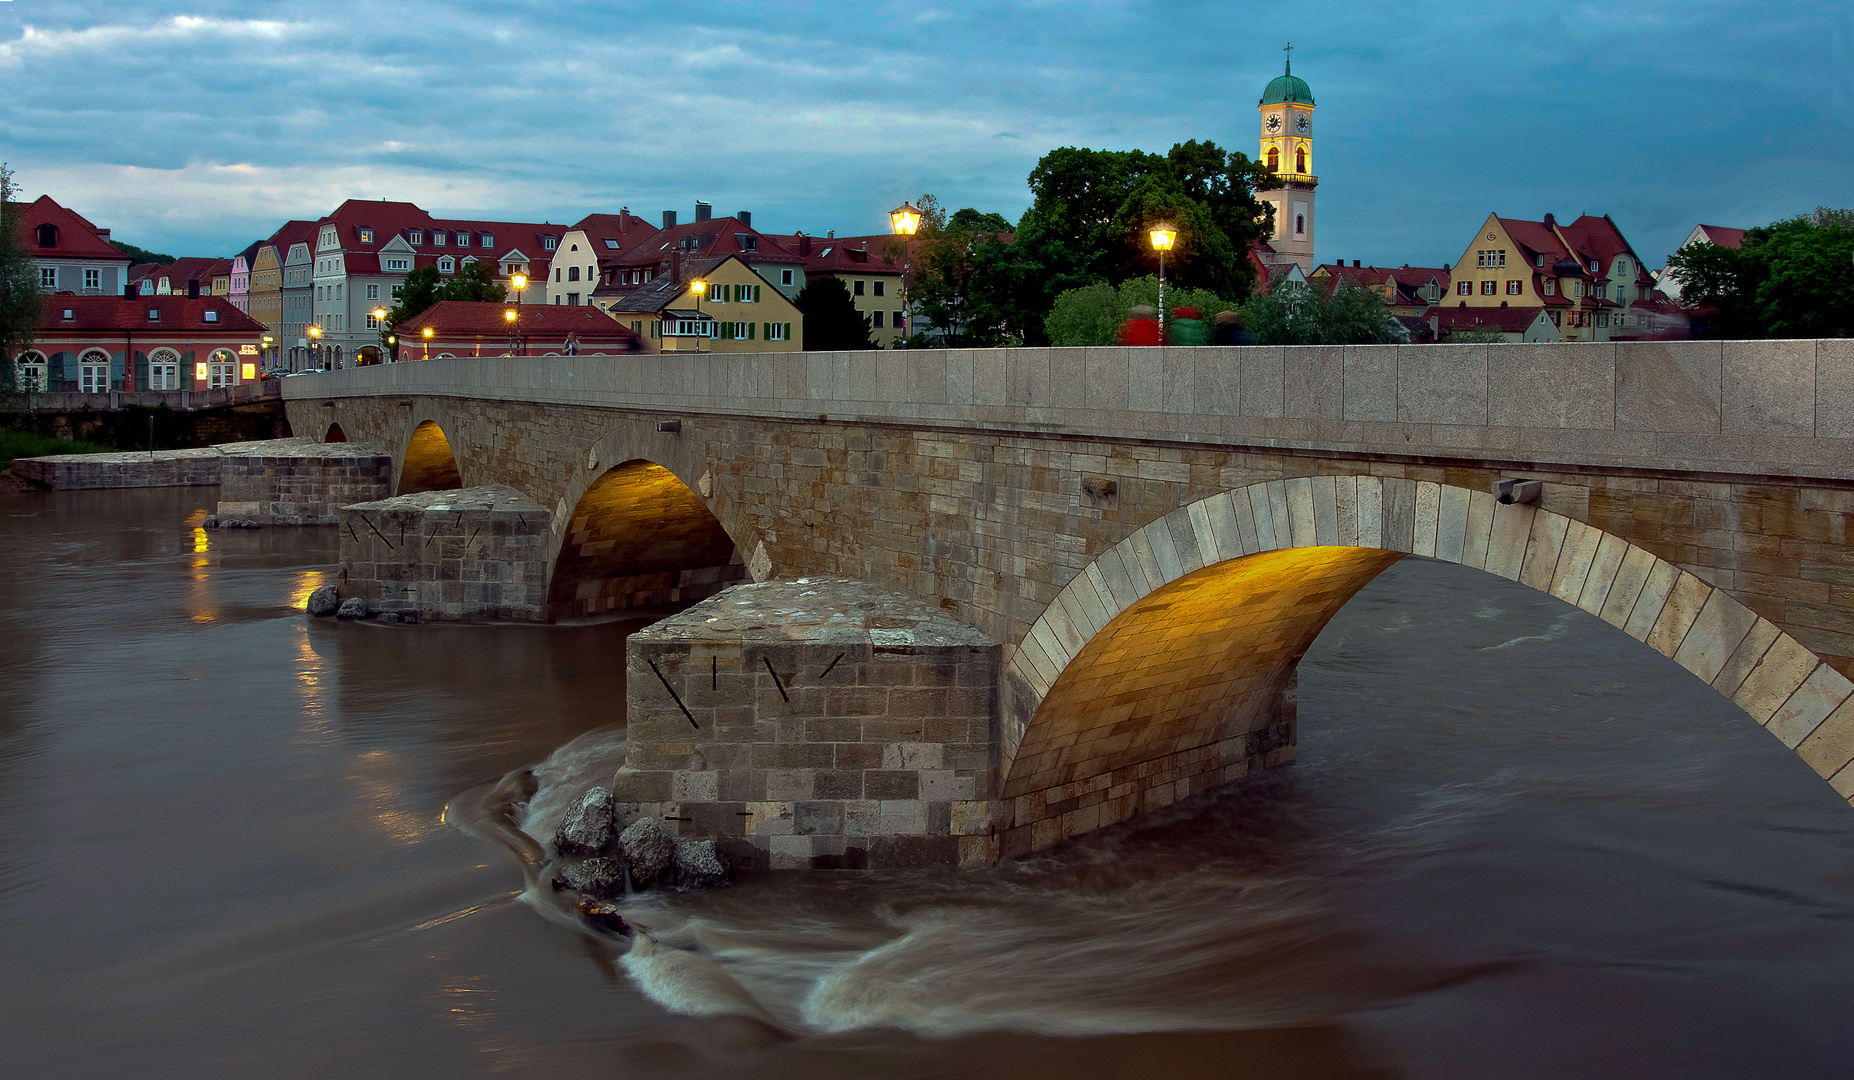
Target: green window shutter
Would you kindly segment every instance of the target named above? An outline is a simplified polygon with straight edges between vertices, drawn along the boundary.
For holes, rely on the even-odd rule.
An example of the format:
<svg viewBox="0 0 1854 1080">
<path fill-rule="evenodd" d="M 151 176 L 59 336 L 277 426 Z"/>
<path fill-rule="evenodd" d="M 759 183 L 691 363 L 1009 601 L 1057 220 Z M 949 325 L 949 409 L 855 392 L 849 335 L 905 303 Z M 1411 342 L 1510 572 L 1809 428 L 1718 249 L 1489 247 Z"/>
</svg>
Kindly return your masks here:
<svg viewBox="0 0 1854 1080">
<path fill-rule="evenodd" d="M 783 338 L 786 340 L 791 340 L 791 323 L 788 322 L 783 324 Z"/>
<path fill-rule="evenodd" d="M 769 322 L 764 324 L 764 331 L 766 340 L 772 340 L 772 324 Z"/>
<path fill-rule="evenodd" d="M 749 322 L 745 324 L 746 326 L 749 340 L 755 340 L 758 328 L 755 323 Z"/>
</svg>

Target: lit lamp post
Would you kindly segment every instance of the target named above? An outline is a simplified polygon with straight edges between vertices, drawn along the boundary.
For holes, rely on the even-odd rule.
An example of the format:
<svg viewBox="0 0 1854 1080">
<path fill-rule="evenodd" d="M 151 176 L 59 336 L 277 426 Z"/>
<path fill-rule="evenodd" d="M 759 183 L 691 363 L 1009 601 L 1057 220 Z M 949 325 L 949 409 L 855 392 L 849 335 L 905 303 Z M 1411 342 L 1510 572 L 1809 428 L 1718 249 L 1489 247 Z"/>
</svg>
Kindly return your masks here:
<svg viewBox="0 0 1854 1080">
<path fill-rule="evenodd" d="M 513 273 L 510 280 L 515 293 L 515 303 L 517 315 L 516 321 L 518 322 L 519 310 L 522 300 L 522 295 L 528 283 L 528 277 L 521 273 Z M 514 331 L 513 325 L 510 331 Z"/>
<path fill-rule="evenodd" d="M 905 201 L 904 204 L 890 212 L 892 226 L 896 235 L 902 237 L 903 251 L 902 311 L 903 315 L 902 340 L 904 349 L 908 348 L 908 339 L 911 331 L 912 313 L 908 298 L 908 264 L 909 258 L 908 243 L 917 232 L 922 219 L 921 211 Z"/>
<path fill-rule="evenodd" d="M 423 339 L 423 359 L 429 360 L 429 343 L 433 335 L 433 328 L 427 326 L 421 329 L 421 335 Z"/>
<path fill-rule="evenodd" d="M 1166 252 L 1172 249 L 1177 235 L 1177 230 L 1168 223 L 1162 223 L 1152 227 L 1149 232 L 1152 247 L 1158 251 L 1160 259 L 1158 313 L 1159 344 L 1163 345 L 1165 341 L 1165 309 L 1164 292 L 1165 280 L 1164 273 Z"/>
<path fill-rule="evenodd" d="M 702 351 L 702 337 L 703 325 L 700 318 L 701 312 L 701 303 L 707 287 L 706 281 L 699 278 L 691 280 L 690 287 L 695 296 L 697 319 L 696 325 L 697 331 L 697 353 Z"/>
<path fill-rule="evenodd" d="M 266 368 L 273 371 L 281 365 L 273 362 L 275 359 L 272 354 L 274 343 L 273 337 L 268 333 L 261 336 L 260 349 L 260 364 Z"/>
<path fill-rule="evenodd" d="M 384 329 L 389 312 L 382 306 L 377 306 L 370 313 L 374 320 L 376 329 Z"/>
<path fill-rule="evenodd" d="M 309 345 L 311 368 L 317 370 L 321 369 L 320 348 L 320 338 L 322 331 L 318 325 L 312 324 L 305 328 L 310 341 Z"/>
<path fill-rule="evenodd" d="M 516 356 L 518 317 L 518 313 L 513 307 L 504 310 L 504 318 L 509 330 L 509 356 Z"/>
</svg>

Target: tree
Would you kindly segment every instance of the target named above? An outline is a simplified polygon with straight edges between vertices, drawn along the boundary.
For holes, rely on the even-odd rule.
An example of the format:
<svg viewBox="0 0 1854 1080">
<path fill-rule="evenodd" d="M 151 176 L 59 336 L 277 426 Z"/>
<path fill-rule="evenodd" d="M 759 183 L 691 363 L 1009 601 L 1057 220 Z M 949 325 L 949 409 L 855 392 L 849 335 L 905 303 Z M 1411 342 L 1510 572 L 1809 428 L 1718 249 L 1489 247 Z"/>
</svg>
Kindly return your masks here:
<svg viewBox="0 0 1854 1080">
<path fill-rule="evenodd" d="M 11 170 L 0 162 L 0 393 L 11 394 L 17 389 L 16 356 L 33 343 L 43 311 L 43 301 L 30 255 L 23 244 L 21 217 Z"/>
<path fill-rule="evenodd" d="M 1684 301 L 1699 308 L 1701 332 L 1707 336 L 1735 338 L 1807 337 L 1845 337 L 1854 334 L 1854 211 L 1819 208 L 1812 213 L 1747 230 L 1738 249 L 1706 244 L 1689 245 L 1671 256 L 1665 272 L 1681 283 Z"/>
<path fill-rule="evenodd" d="M 1001 257 L 1011 225 L 1002 215 L 964 208 L 948 216 L 931 193 L 920 197 L 922 224 L 914 242 L 906 247 L 898 238 L 885 247 L 884 256 L 896 265 L 907 259 L 907 291 L 910 304 L 937 331 L 938 343 L 949 346 L 998 345 L 1011 338 L 1006 316 L 994 295 L 1001 276 L 1009 272 Z"/>
<path fill-rule="evenodd" d="M 1158 281 L 1155 275 L 1127 280 L 1117 287 L 1099 283 L 1067 291 L 1057 298 L 1044 324 L 1050 344 L 1056 346 L 1088 346 L 1111 345 L 1118 341 L 1119 330 L 1134 306 L 1157 306 Z M 1206 322 L 1220 311 L 1237 309 L 1242 305 L 1221 298 L 1209 291 L 1174 287 L 1168 282 L 1166 293 L 1166 307 L 1168 322 L 1180 308 L 1197 308 Z"/>
<path fill-rule="evenodd" d="M 1351 282 L 1341 282 L 1331 290 L 1299 282 L 1281 282 L 1272 294 L 1252 296 L 1243 306 L 1244 326 L 1260 345 L 1317 345 L 1388 344 L 1403 340 L 1396 323 L 1378 292 Z"/>
<path fill-rule="evenodd" d="M 174 256 L 154 252 L 117 240 L 111 239 L 111 244 L 123 253 L 131 258 L 132 262 L 136 264 L 151 263 L 165 265 L 171 265 L 177 261 Z"/>
<path fill-rule="evenodd" d="M 506 288 L 496 280 L 494 267 L 488 262 L 477 260 L 465 264 L 458 274 L 448 279 L 442 278 L 435 265 L 414 268 L 403 280 L 398 298 L 380 331 L 381 348 L 390 355 L 394 349 L 387 339 L 396 333 L 396 328 L 412 320 L 437 303 L 448 300 L 483 302 L 503 302 L 507 295 Z"/>
<path fill-rule="evenodd" d="M 848 288 L 840 280 L 833 278 L 811 278 L 793 301 L 804 317 L 804 343 L 807 349 L 820 351 L 859 350 L 876 349 L 867 320 L 856 308 Z"/>
</svg>

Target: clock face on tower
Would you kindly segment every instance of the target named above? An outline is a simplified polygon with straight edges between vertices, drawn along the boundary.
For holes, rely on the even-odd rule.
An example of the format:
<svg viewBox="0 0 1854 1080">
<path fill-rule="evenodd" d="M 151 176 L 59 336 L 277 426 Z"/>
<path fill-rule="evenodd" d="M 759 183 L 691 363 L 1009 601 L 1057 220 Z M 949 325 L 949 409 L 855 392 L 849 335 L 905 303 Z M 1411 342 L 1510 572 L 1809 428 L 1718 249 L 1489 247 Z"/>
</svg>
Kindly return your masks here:
<svg viewBox="0 0 1854 1080">
<path fill-rule="evenodd" d="M 1272 114 L 1267 117 L 1266 124 L 1267 129 L 1271 132 L 1276 132 L 1280 130 L 1282 125 L 1280 114 Z"/>
<path fill-rule="evenodd" d="M 1295 122 L 1295 126 L 1298 132 L 1303 134 L 1307 133 L 1310 127 L 1310 120 L 1308 116 L 1304 114 L 1296 115 Z"/>
</svg>

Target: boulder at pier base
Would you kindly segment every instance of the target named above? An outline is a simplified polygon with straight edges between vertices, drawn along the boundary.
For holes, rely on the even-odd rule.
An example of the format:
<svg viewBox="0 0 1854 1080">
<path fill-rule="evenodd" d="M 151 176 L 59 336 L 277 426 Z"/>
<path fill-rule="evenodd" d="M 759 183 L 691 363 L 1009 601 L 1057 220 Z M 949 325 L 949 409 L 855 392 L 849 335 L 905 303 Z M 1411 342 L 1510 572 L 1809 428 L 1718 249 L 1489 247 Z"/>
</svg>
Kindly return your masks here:
<svg viewBox="0 0 1854 1080">
<path fill-rule="evenodd" d="M 676 849 L 675 839 L 662 822 L 653 817 L 641 817 L 627 827 L 620 836 L 624 862 L 630 873 L 633 886 L 640 889 L 646 889 L 670 883 L 673 878 Z"/>
<path fill-rule="evenodd" d="M 317 617 L 324 617 L 336 614 L 341 602 L 336 588 L 332 585 L 319 587 L 310 593 L 306 605 L 307 614 Z"/>
<path fill-rule="evenodd" d="M 616 834 L 611 791 L 604 787 L 593 787 L 587 791 L 562 819 L 554 838 L 555 849 L 563 856 L 592 856 L 604 853 Z"/>
</svg>

